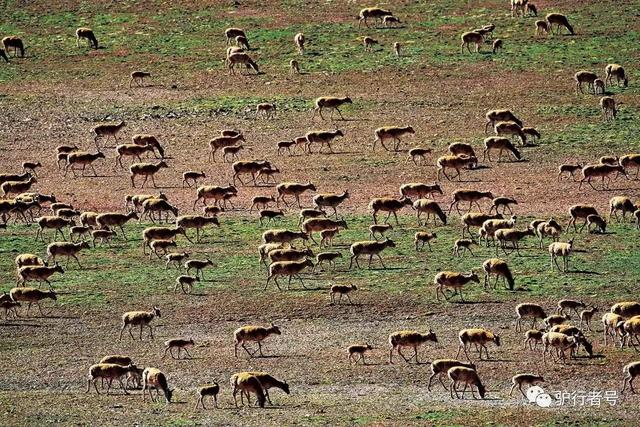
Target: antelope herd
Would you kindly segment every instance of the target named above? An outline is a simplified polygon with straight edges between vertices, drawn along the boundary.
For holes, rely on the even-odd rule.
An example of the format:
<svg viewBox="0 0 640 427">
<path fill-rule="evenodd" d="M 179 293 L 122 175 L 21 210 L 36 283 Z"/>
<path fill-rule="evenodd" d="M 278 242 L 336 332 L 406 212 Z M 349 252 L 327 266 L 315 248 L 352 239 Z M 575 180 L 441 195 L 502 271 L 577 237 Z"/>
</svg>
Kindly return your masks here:
<svg viewBox="0 0 640 427">
<path fill-rule="evenodd" d="M 64 276 L 71 258 L 81 270 L 87 262 L 82 253 L 98 243 L 110 245 L 119 228 L 124 241 L 126 222 L 148 220 L 153 223 L 142 231 L 142 253 L 178 271 L 173 290 L 188 295 L 204 280 L 204 269 L 216 270 L 216 263 L 208 258 L 198 260 L 182 240 L 194 246 L 201 243 L 206 228 L 227 226 L 221 217 L 230 210 L 238 210 L 233 203 L 248 185 L 269 188 L 281 171 L 268 159 L 243 159 L 250 146 L 243 131 L 226 128 L 203 145 L 213 165 L 220 149 L 224 165 L 231 162 L 232 182 L 215 186 L 199 165 L 182 173 L 181 188 L 194 190 L 194 212 L 200 202 L 203 214 L 187 214 L 164 193 L 128 195 L 125 200 L 125 212 L 88 212 L 58 201 L 57 196 L 34 192 L 32 186 L 46 186 L 47 169 L 38 161 L 24 161 L 21 173 L 0 175 L 0 215 L 5 229 L 10 221 L 37 224 L 35 240 L 45 242 L 45 231 L 53 234 L 44 259 L 34 254 L 20 254 L 15 258 L 17 286 L 0 296 L 6 319 L 18 317 L 18 310 L 25 302 L 27 316 L 33 303 L 43 316 L 42 301 L 59 298 L 50 279 L 56 274 Z M 464 302 L 463 293 L 480 287 L 480 271 L 484 272 L 482 290 L 492 292 L 501 279 L 507 291 L 516 291 L 517 276 L 508 257 L 521 255 L 522 241 L 537 238 L 538 245 L 528 248 L 544 258 L 544 238 L 551 239 L 546 251 L 553 274 L 567 274 L 582 242 L 577 236 L 586 226 L 589 232 L 605 234 L 608 221 L 628 222 L 627 212 L 640 230 L 640 204 L 621 194 L 612 198 L 606 221 L 594 206 L 578 204 L 569 209 L 570 222 L 563 228 L 556 218 L 540 218 L 524 224 L 514 212 L 520 206 L 515 198 L 490 191 L 459 187 L 446 196 L 439 182 L 411 182 L 401 185 L 398 197 L 374 197 L 368 205 L 373 221 L 360 240 L 349 243 L 347 274 L 361 267 L 359 259 L 366 256 L 369 270 L 374 262 L 382 269 L 388 269 L 381 254 L 395 251 L 403 237 L 412 236 L 402 227 L 398 212 L 414 211 L 420 230 L 413 234 L 413 249 L 429 254 L 433 246 L 446 246 L 453 262 L 468 256 L 474 259 L 473 246 L 495 247 L 495 258 L 488 259 L 470 271 L 440 271 L 430 280 L 434 303 L 447 304 L 454 295 Z M 287 291 L 295 278 L 305 290 L 304 271 L 321 272 L 344 282 L 344 276 L 335 276 L 336 265 L 347 260 L 335 242 L 348 227 L 347 219 L 337 212 L 350 197 L 351 188 L 329 193 L 313 182 L 280 181 L 273 185 L 275 193 L 253 196 L 248 214 L 257 210 L 259 225 L 276 223 L 297 206 L 300 230 L 269 228 L 254 239 L 259 253 L 259 264 L 267 269 L 263 291 L 272 283 L 283 293 L 278 279 L 287 279 Z M 112 139 L 115 144 L 114 170 L 128 169 L 131 188 L 167 183 L 162 170 L 175 167 L 156 135 L 136 134 L 130 143 L 119 143 L 127 124 L 123 121 L 101 124 L 92 128 L 95 152 L 81 151 L 77 146 L 59 145 L 53 155 L 65 180 L 83 179 L 88 168 L 97 178 L 96 164 L 107 158 L 103 145 Z M 600 308 L 572 299 L 563 299 L 553 315 L 541 305 L 525 301 L 515 305 L 515 333 L 521 333 L 524 322 L 533 322 L 521 337 L 525 350 L 534 351 L 542 344 L 542 370 L 548 358 L 563 364 L 575 357 L 581 348 L 592 357 L 592 340 L 588 339 L 593 317 Z M 496 135 L 485 137 L 481 146 L 455 142 L 448 147 L 449 151 L 434 159 L 437 180 L 453 181 L 480 169 L 475 150 L 482 150 L 482 162 L 523 161 L 531 144 L 542 136 L 509 109 L 494 109 L 485 113 L 484 134 L 491 128 Z M 483 398 L 489 393 L 480 378 L 489 359 L 489 345 L 499 347 L 503 341 L 516 339 L 516 335 L 477 327 L 460 330 L 457 336 L 458 350 L 455 358 L 433 360 L 427 390 L 436 377 L 453 398 L 463 398 L 469 386 L 472 396 Z M 96 381 L 107 379 L 107 394 L 115 378 L 126 395 L 132 382 L 154 401 L 161 393 L 167 403 L 172 401 L 174 389 L 170 388 L 167 374 L 155 367 L 138 368 L 127 355 L 110 355 L 88 368 L 87 388 L 100 392 Z M 599 182 L 603 190 L 619 179 L 636 182 L 640 171 L 640 154 L 633 153 L 585 164 L 560 164 L 557 180 L 569 186 L 579 177 L 578 190 L 585 184 L 595 190 Z M 617 339 L 621 348 L 640 345 L 640 302 L 628 301 L 616 303 L 602 318 L 604 344 Z M 260 370 L 234 373 L 230 380 L 235 406 L 239 390 L 242 404 L 253 393 L 260 408 L 271 403 L 268 390 L 275 387 L 289 394 L 290 385 Z M 272 323 L 268 326 L 246 325 L 233 332 L 234 356 L 263 357 L 263 342 L 276 339 L 289 340 L 286 329 Z M 347 137 L 345 131 L 337 129 L 311 130 L 304 135 L 277 142 L 276 156 L 293 155 L 299 146 L 305 154 L 333 153 L 337 138 Z M 388 335 L 390 365 L 395 353 L 419 365 L 418 349 L 430 341 L 436 348 L 443 345 L 434 331 L 400 330 Z M 607 87 L 629 85 L 629 75 L 620 64 L 607 64 L 602 78 L 590 70 L 580 70 L 574 75 L 576 93 L 604 94 Z M 261 70 L 252 57 L 248 33 L 238 27 L 225 30 L 227 48 L 226 67 L 231 74 L 251 69 L 260 74 Z M 405 138 L 417 137 L 416 128 L 406 123 L 372 129 L 370 156 L 376 155 L 378 142 L 386 152 L 399 153 Z M 154 337 L 154 325 L 161 316 L 160 307 L 152 306 L 149 311 L 129 311 L 121 315 L 120 340 L 127 329 L 131 338 Z M 310 120 L 333 120 L 335 114 L 344 121 L 342 109 L 359 101 L 347 96 L 323 96 L 316 98 Z M 395 28 L 405 24 L 389 10 L 373 7 L 360 10 L 357 26 Z M 330 305 L 357 305 L 359 288 L 353 283 L 333 283 L 328 290 Z M 559 33 L 563 27 L 572 35 L 576 34 L 566 15 L 551 13 L 535 23 L 535 35 Z M 497 28 L 492 23 L 461 35 L 461 51 L 478 52 Z M 163 358 L 168 352 L 173 359 L 191 358 L 192 338 L 175 338 L 165 341 Z M 347 347 L 348 363 L 366 365 L 365 355 L 375 354 L 375 347 L 365 342 Z M 290 60 L 291 71 L 299 74 L 306 44 L 315 40 L 299 31 L 292 40 L 299 58 Z M 520 372 L 511 378 L 510 396 L 517 389 L 545 382 L 542 375 Z M 539 8 L 525 0 L 511 0 L 511 13 L 513 17 L 537 16 Z M 25 45 L 18 36 L 2 38 L 5 61 L 12 48 L 14 56 L 25 57 Z M 213 383 L 198 388 L 196 408 L 205 406 L 205 397 L 212 396 L 216 408 L 221 385 Z M 619 105 L 612 96 L 603 96 L 599 102 L 606 121 L 617 119 Z M 261 103 L 255 106 L 255 119 L 278 120 L 276 103 Z M 432 215 L 434 227 L 450 228 L 462 225 L 461 237 L 451 242 L 427 227 Z M 640 374 L 640 361 L 623 366 L 624 392 Z M 99 49 L 98 40 L 91 28 L 76 29 L 77 47 L 84 38 L 90 48 Z M 406 161 L 425 162 L 432 148 L 412 148 Z M 128 85 L 142 87 L 151 72 L 133 71 Z M 361 39 L 367 52 L 380 42 L 367 35 Z M 504 46 L 503 39 L 492 39 L 492 54 L 500 54 Z M 49 291 L 25 286 L 32 281 L 48 284 Z M 580 320 L 580 326 L 567 324 L 572 311 Z M 310 192 L 313 208 L 303 208 Z M 394 44 L 395 55 L 401 57 L 400 42 Z M 414 349 L 408 359 L 401 349 Z M 195 229 L 195 241 L 188 236 L 189 229 Z M 460 221 L 452 221 L 454 206 Z M 441 206 L 446 197 L 449 209 Z M 545 326 L 536 330 L 538 320 Z M 387 213 L 382 222 L 379 213 Z M 579 230 L 576 221 L 584 221 Z"/>
</svg>

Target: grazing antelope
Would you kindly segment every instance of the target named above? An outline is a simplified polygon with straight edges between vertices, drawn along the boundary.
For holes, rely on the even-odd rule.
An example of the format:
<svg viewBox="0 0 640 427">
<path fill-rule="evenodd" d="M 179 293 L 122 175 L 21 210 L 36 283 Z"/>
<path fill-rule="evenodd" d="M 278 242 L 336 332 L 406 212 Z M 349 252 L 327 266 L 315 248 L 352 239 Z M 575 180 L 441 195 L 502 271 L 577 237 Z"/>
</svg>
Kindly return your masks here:
<svg viewBox="0 0 640 427">
<path fill-rule="evenodd" d="M 18 57 L 24 58 L 26 49 L 23 42 L 21 38 L 17 36 L 7 36 L 2 39 L 2 43 L 6 54 L 9 54 L 11 47 L 14 51 L 14 57 Z M 21 53 L 18 55 L 18 51 Z"/>
<path fill-rule="evenodd" d="M 582 85 L 586 83 L 588 87 L 588 91 L 595 93 L 594 88 L 594 81 L 598 78 L 596 74 L 589 71 L 582 70 L 577 72 L 574 76 L 574 80 L 576 81 L 576 94 L 580 93 L 584 93 L 582 89 Z"/>
<path fill-rule="evenodd" d="M 548 352 L 550 352 L 552 347 L 555 348 L 555 354 L 551 352 L 551 357 L 558 361 L 562 360 L 566 364 L 566 350 L 574 351 L 578 344 L 578 337 L 573 336 L 569 336 L 563 333 L 555 332 L 548 332 L 544 334 L 542 339 L 544 347 L 543 356 L 543 362 L 546 363 L 546 357 Z"/>
<path fill-rule="evenodd" d="M 240 35 L 235 37 L 235 40 L 236 46 L 244 51 L 246 50 L 250 50 L 250 47 L 249 42 L 247 37 L 242 35 Z"/>
<path fill-rule="evenodd" d="M 519 230 L 507 228 L 497 230 L 494 235 L 497 240 L 500 244 L 500 247 L 506 255 L 507 253 L 506 251 L 507 247 L 507 243 L 511 242 L 511 249 L 516 251 L 517 255 L 521 255 L 519 251 L 519 241 L 523 239 L 528 236 L 535 236 L 537 231 L 530 226 L 525 230 Z M 498 246 L 496 243 L 496 256 L 498 253 Z"/>
<path fill-rule="evenodd" d="M 447 219 L 446 215 L 441 208 L 438 203 L 432 200 L 424 199 L 419 199 L 414 202 L 412 206 L 415 211 L 416 209 L 416 215 L 419 226 L 426 225 L 428 224 L 429 218 L 433 215 L 435 225 L 438 218 L 445 226 L 447 223 Z M 420 217 L 422 213 L 426 213 L 427 216 L 423 224 Z"/>
<path fill-rule="evenodd" d="M 441 178 L 442 173 L 449 181 L 456 177 L 461 181 L 461 169 L 468 168 L 472 168 L 477 162 L 477 158 L 464 155 L 446 155 L 438 158 L 436 164 L 438 168 L 437 178 L 440 182 Z M 446 169 L 455 169 L 456 175 L 452 177 L 446 174 Z"/>
<path fill-rule="evenodd" d="M 294 43 L 300 55 L 304 55 L 304 45 L 306 40 L 305 37 L 304 33 L 297 33 L 294 37 Z"/>
<path fill-rule="evenodd" d="M 538 36 L 544 34 L 548 34 L 552 31 L 548 22 L 544 20 L 536 20 L 535 23 L 535 36 Z"/>
<path fill-rule="evenodd" d="M 472 369 L 476 369 L 476 366 L 472 363 L 467 363 L 463 362 L 453 359 L 436 359 L 431 364 L 431 368 L 432 374 L 429 379 L 428 390 L 431 391 L 431 386 L 433 379 L 437 376 L 442 386 L 447 390 L 448 388 L 444 383 L 442 379 L 447 373 L 451 368 L 458 366 L 466 367 Z"/>
<path fill-rule="evenodd" d="M 240 385 L 242 382 L 242 378 L 248 376 L 254 376 L 259 382 L 263 390 L 267 402 L 271 404 L 268 390 L 272 388 L 279 388 L 287 394 L 290 394 L 290 388 L 286 381 L 280 381 L 265 372 L 257 371 L 251 371 L 249 372 L 244 372 L 233 374 L 230 379 L 230 383 L 233 388 L 234 403 L 235 401 L 237 406 L 235 396 L 238 390 L 241 389 Z M 242 395 L 245 395 L 249 402 L 249 395 L 248 390 L 244 389 L 241 392 L 241 403 L 244 403 Z"/>
<path fill-rule="evenodd" d="M 436 274 L 434 278 L 434 284 L 436 288 L 436 299 L 440 301 L 440 293 L 447 301 L 452 296 L 458 294 L 464 303 L 462 289 L 467 283 L 472 282 L 480 283 L 478 275 L 473 270 L 469 273 L 464 273 L 445 271 Z M 446 288 L 451 288 L 454 292 L 451 296 L 447 296 L 445 292 Z"/>
<path fill-rule="evenodd" d="M 315 117 L 316 113 L 319 114 L 320 118 L 324 121 L 324 117 L 322 115 L 322 110 L 327 109 L 331 110 L 330 120 L 331 118 L 332 120 L 333 112 L 337 111 L 343 121 L 344 119 L 339 109 L 339 107 L 345 104 L 352 104 L 351 98 L 347 97 L 320 97 L 315 100 L 315 106 L 312 118 L 312 121 Z"/>
<path fill-rule="evenodd" d="M 459 366 L 451 367 L 447 373 L 447 375 L 451 381 L 449 389 L 451 397 L 452 399 L 454 391 L 457 398 L 464 398 L 464 393 L 466 390 L 467 386 L 470 386 L 473 398 L 476 399 L 474 391 L 474 386 L 483 400 L 486 394 L 486 389 L 475 370 L 470 368 Z M 462 392 L 462 397 L 458 396 L 457 384 L 463 383 L 465 386 Z"/>
<path fill-rule="evenodd" d="M 595 80 L 594 80 L 593 84 L 594 88 L 594 94 L 604 95 L 605 93 L 605 81 L 599 78 Z"/>
<path fill-rule="evenodd" d="M 605 68 L 605 81 L 612 87 L 612 81 L 613 77 L 616 77 L 617 85 L 620 86 L 620 82 L 622 82 L 624 87 L 628 87 L 628 78 L 624 69 L 621 65 L 617 64 L 608 64 Z"/>
<path fill-rule="evenodd" d="M 132 143 L 141 146 L 146 146 L 144 145 L 152 146 L 157 152 L 162 160 L 165 156 L 165 153 L 163 148 L 159 141 L 154 135 L 146 134 L 136 134 L 132 136 Z"/>
<path fill-rule="evenodd" d="M 236 39 L 236 37 L 241 36 L 246 37 L 244 30 L 237 28 L 235 28 L 231 27 L 233 28 L 228 28 L 225 30 L 225 34 L 227 42 L 227 45 L 231 44 L 232 41 Z"/>
<path fill-rule="evenodd" d="M 399 225 L 398 217 L 397 216 L 397 212 L 405 206 L 412 206 L 413 204 L 412 200 L 407 197 L 402 197 L 401 199 L 397 199 L 385 197 L 386 198 L 376 198 L 372 199 L 369 205 L 369 209 L 373 212 L 372 213 L 374 224 L 377 224 L 377 213 L 380 211 L 387 212 L 387 216 L 384 221 L 384 223 L 387 223 L 392 213 L 393 214 L 397 224 Z"/>
<path fill-rule="evenodd" d="M 261 116 L 266 119 L 275 118 L 277 108 L 275 103 L 261 103 L 256 106 L 255 120 L 256 119 Z"/>
<path fill-rule="evenodd" d="M 236 52 L 230 54 L 227 58 L 229 73 L 235 75 L 235 66 L 239 64 L 244 65 L 248 69 L 252 69 L 257 73 L 255 74 L 260 74 L 259 68 L 257 64 L 247 53 L 241 52 Z M 240 73 L 242 75 L 242 67 Z"/>
<path fill-rule="evenodd" d="M 605 96 L 600 99 L 600 105 L 602 110 L 603 116 L 605 121 L 614 120 L 616 119 L 617 113 L 618 111 L 616 107 L 616 102 L 614 98 L 609 96 Z"/>
<path fill-rule="evenodd" d="M 155 174 L 162 168 L 168 168 L 167 162 L 161 161 L 156 163 L 135 163 L 131 165 L 129 169 L 130 173 L 130 178 L 132 187 L 135 188 L 135 177 L 139 175 L 144 176 L 144 179 L 141 186 L 142 189 L 150 176 L 154 188 L 158 188 L 154 178 Z"/>
<path fill-rule="evenodd" d="M 512 122 L 499 122 L 494 125 L 494 131 L 497 136 L 502 136 L 506 135 L 508 136 L 513 135 L 519 137 L 523 146 L 527 145 L 527 139 L 526 135 L 523 131 L 521 126 L 516 123 Z"/>
<path fill-rule="evenodd" d="M 574 231 L 578 232 L 582 230 L 587 224 L 586 218 L 590 215 L 598 215 L 597 210 L 593 206 L 585 205 L 574 205 L 570 207 L 570 213 L 571 219 L 568 225 L 569 228 L 573 223 Z M 585 221 L 578 231 L 576 224 L 577 219 L 584 219 Z"/>
<path fill-rule="evenodd" d="M 435 333 L 431 330 L 425 334 L 417 331 L 403 330 L 390 334 L 388 339 L 390 347 L 389 358 L 389 363 L 393 364 L 393 352 L 397 351 L 400 356 L 407 362 L 415 358 L 416 364 L 419 364 L 418 355 L 418 347 L 425 343 L 430 341 L 438 344 L 438 340 Z M 412 347 L 414 350 L 414 355 L 409 358 L 405 357 L 401 350 L 404 347 Z"/>
<path fill-rule="evenodd" d="M 138 87 L 144 87 L 144 78 L 148 78 L 152 77 L 150 72 L 142 71 L 133 71 L 130 75 L 131 78 L 129 83 L 129 87 L 131 88 L 134 82 L 135 82 Z"/>
<path fill-rule="evenodd" d="M 99 138 L 104 137 L 107 139 L 112 136 L 117 145 L 118 139 L 118 134 L 126 125 L 125 121 L 121 121 L 120 123 L 116 124 L 102 124 L 98 125 L 93 128 L 94 138 L 95 145 L 97 150 L 99 150 L 98 141 Z"/>
<path fill-rule="evenodd" d="M 129 394 L 122 379 L 122 377 L 136 370 L 136 366 L 130 363 L 124 366 L 116 363 L 100 363 L 92 365 L 89 369 L 89 374 L 87 378 L 87 388 L 86 393 L 90 392 L 90 386 L 92 381 L 97 394 L 100 394 L 97 385 L 97 379 L 107 379 L 107 394 L 109 394 L 113 379 L 118 380 L 125 395 Z"/>
<path fill-rule="evenodd" d="M 556 13 L 551 13 L 546 16 L 546 20 L 549 26 L 550 32 L 553 33 L 553 25 L 557 25 L 557 35 L 560 31 L 560 27 L 564 26 L 568 30 L 571 35 L 575 35 L 574 29 L 569 23 L 568 18 L 564 15 Z"/>
<path fill-rule="evenodd" d="M 498 162 L 500 161 L 505 150 L 515 157 L 516 161 L 521 159 L 521 154 L 508 138 L 498 137 L 489 137 L 484 140 L 485 148 L 483 152 L 483 161 L 488 157 L 489 161 L 492 161 L 490 153 L 493 150 L 499 150 Z"/>
<path fill-rule="evenodd" d="M 489 278 L 492 274 L 496 276 L 493 288 L 495 289 L 499 278 L 502 277 L 507 286 L 508 290 L 514 290 L 515 282 L 511 271 L 506 261 L 495 258 L 487 260 L 483 263 L 483 269 L 485 273 L 484 278 L 484 288 L 487 289 L 489 285 Z"/>
<path fill-rule="evenodd" d="M 587 218 L 587 229 L 589 233 L 599 233 L 603 234 L 606 233 L 606 222 L 603 218 L 598 215 L 588 215 Z M 592 232 L 591 228 L 592 224 L 594 226 L 594 230 Z"/>
<path fill-rule="evenodd" d="M 300 74 L 300 66 L 298 61 L 294 59 L 293 59 L 289 61 L 290 74 Z"/>
<path fill-rule="evenodd" d="M 523 123 L 514 113 L 509 110 L 502 109 L 500 110 L 491 110 L 487 112 L 485 116 L 487 120 L 485 124 L 485 134 L 487 134 L 489 127 L 494 127 L 496 123 L 501 122 L 513 122 L 522 127 Z"/>
<path fill-rule="evenodd" d="M 470 32 L 466 32 L 461 35 L 461 41 L 462 39 L 461 48 L 461 53 L 465 53 L 464 52 L 465 45 L 469 53 L 471 53 L 470 45 L 475 43 L 475 52 L 478 53 L 481 45 L 484 43 L 484 38 L 481 34 L 477 32 L 472 31 Z"/>
<path fill-rule="evenodd" d="M 373 142 L 372 151 L 374 151 L 378 140 L 382 146 L 386 151 L 390 151 L 388 147 L 385 145 L 385 141 L 393 141 L 393 151 L 397 152 L 399 148 L 401 142 L 401 138 L 406 135 L 414 135 L 416 130 L 411 126 L 388 126 L 379 128 L 374 131 L 375 138 Z"/>
<path fill-rule="evenodd" d="M 241 393 L 241 402 L 243 405 L 243 395 L 247 397 L 248 405 L 250 401 L 249 397 L 251 393 L 255 394 L 258 405 L 263 408 L 265 404 L 266 399 L 261 381 L 253 374 L 245 371 L 244 373 L 236 374 L 232 377 L 233 383 L 234 404 L 237 406 L 236 394 L 239 389 Z"/>
<path fill-rule="evenodd" d="M 80 39 L 86 39 L 88 43 L 88 46 L 94 49 L 98 49 L 98 41 L 94 34 L 93 29 L 87 28 L 82 27 L 77 29 L 75 33 L 77 42 L 77 47 L 80 47 Z"/>
<path fill-rule="evenodd" d="M 393 15 L 391 11 L 383 9 L 376 7 L 372 7 L 368 8 L 365 8 L 360 11 L 358 17 L 359 22 L 357 27 L 360 28 L 362 23 L 369 27 L 367 19 L 372 18 L 376 23 L 383 20 L 385 16 L 391 16 Z"/>
<path fill-rule="evenodd" d="M 373 37 L 365 36 L 363 39 L 363 45 L 366 52 L 370 52 L 372 49 L 373 45 L 378 44 L 379 44 L 378 40 L 371 38 Z"/>
<path fill-rule="evenodd" d="M 142 381 L 143 401 L 146 399 L 146 391 L 148 390 L 151 399 L 155 404 L 155 400 L 150 389 L 155 388 L 156 390 L 156 397 L 158 397 L 159 392 L 162 391 L 165 397 L 166 403 L 170 404 L 173 393 L 173 390 L 168 387 L 167 379 L 164 373 L 156 368 L 148 367 L 143 370 L 142 376 L 143 382 Z"/>
<path fill-rule="evenodd" d="M 500 50 L 504 49 L 503 48 L 503 44 L 504 44 L 502 39 L 495 39 L 492 44 L 492 53 L 495 54 Z"/>
</svg>

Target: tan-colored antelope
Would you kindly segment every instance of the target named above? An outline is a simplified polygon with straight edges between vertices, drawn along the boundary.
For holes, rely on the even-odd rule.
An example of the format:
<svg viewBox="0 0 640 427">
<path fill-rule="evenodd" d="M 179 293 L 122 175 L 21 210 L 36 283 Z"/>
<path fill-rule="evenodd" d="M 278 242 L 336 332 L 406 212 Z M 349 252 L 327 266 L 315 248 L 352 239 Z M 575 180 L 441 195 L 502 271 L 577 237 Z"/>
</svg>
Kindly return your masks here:
<svg viewBox="0 0 640 427">
<path fill-rule="evenodd" d="M 414 135 L 416 130 L 411 126 L 388 126 L 375 129 L 374 134 L 375 138 L 373 142 L 372 150 L 375 151 L 375 148 L 378 141 L 386 151 L 392 151 L 385 145 L 385 141 L 393 141 L 393 151 L 397 153 L 401 142 L 401 138 L 406 135 Z"/>
<path fill-rule="evenodd" d="M 470 32 L 466 32 L 461 35 L 461 53 L 465 53 L 464 52 L 465 45 L 469 53 L 471 53 L 470 45 L 475 43 L 475 52 L 478 53 L 480 49 L 480 47 L 484 42 L 484 37 L 480 34 L 476 32 L 472 31 Z"/>
<path fill-rule="evenodd" d="M 334 111 L 337 111 L 341 119 L 344 120 L 344 118 L 341 113 L 339 109 L 342 105 L 347 104 L 352 104 L 351 98 L 347 97 L 320 97 L 315 100 L 315 106 L 312 118 L 312 121 L 317 113 L 323 121 L 325 119 L 322 115 L 322 110 L 327 109 L 331 110 L 330 120 L 332 119 Z"/>
<path fill-rule="evenodd" d="M 112 136 L 117 145 L 118 139 L 118 134 L 126 125 L 125 121 L 121 121 L 120 123 L 116 124 L 102 124 L 98 125 L 93 128 L 94 138 L 95 145 L 98 152 L 100 149 L 98 145 L 98 139 L 102 137 L 108 138 Z"/>
<path fill-rule="evenodd" d="M 442 173 L 449 181 L 456 177 L 461 181 L 461 170 L 465 168 L 472 168 L 477 162 L 477 158 L 464 155 L 447 155 L 437 158 L 436 164 L 438 168 L 437 177 L 438 181 L 440 181 Z M 453 169 L 456 171 L 456 175 L 451 177 L 446 173 L 446 169 Z"/>
<path fill-rule="evenodd" d="M 569 23 L 568 18 L 564 15 L 557 13 L 551 13 L 546 16 L 546 20 L 549 26 L 550 32 L 553 33 L 553 25 L 557 25 L 557 32 L 559 35 L 560 27 L 564 27 L 568 30 L 571 35 L 575 35 L 574 29 Z"/>
<path fill-rule="evenodd" d="M 76 165 L 82 166 L 81 171 L 81 175 L 84 176 L 86 167 L 89 166 L 93 172 L 96 177 L 97 173 L 93 165 L 93 163 L 99 159 L 104 159 L 105 157 L 104 153 L 100 152 L 93 153 L 78 151 L 72 152 L 67 155 L 67 163 L 64 170 L 64 175 L 65 177 L 70 169 L 75 177 L 77 176 L 76 171 L 77 170 Z"/>
<path fill-rule="evenodd" d="M 135 188 L 135 176 L 144 176 L 144 179 L 142 183 L 141 187 L 142 189 L 150 176 L 154 188 L 158 188 L 154 178 L 155 174 L 159 172 L 160 169 L 169 167 L 165 161 L 160 161 L 156 163 L 135 163 L 131 165 L 129 169 L 130 173 L 130 178 L 132 187 Z"/>
</svg>

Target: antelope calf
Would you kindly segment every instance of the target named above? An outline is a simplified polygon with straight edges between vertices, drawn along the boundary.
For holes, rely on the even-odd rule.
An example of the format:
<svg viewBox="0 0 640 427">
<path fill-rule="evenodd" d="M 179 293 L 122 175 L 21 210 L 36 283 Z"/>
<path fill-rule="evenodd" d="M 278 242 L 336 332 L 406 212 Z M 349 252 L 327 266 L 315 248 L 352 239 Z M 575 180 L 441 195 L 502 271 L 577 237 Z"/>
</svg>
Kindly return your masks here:
<svg viewBox="0 0 640 427">
<path fill-rule="evenodd" d="M 130 77 L 129 87 L 131 88 L 134 82 L 135 82 L 138 87 L 144 87 L 144 78 L 148 78 L 152 77 L 150 72 L 142 71 L 134 71 L 130 74 L 131 79 Z"/>
<path fill-rule="evenodd" d="M 191 185 L 188 181 L 192 181 L 194 186 L 197 186 L 198 182 L 198 180 L 202 178 L 206 178 L 206 175 L 204 171 L 187 171 L 183 173 L 183 179 L 182 184 L 183 188 L 186 186 L 191 187 Z"/>
<path fill-rule="evenodd" d="M 371 37 L 367 36 L 366 35 L 363 39 L 363 44 L 365 51 L 370 52 L 372 49 L 373 45 L 378 44 L 379 44 L 379 42 Z"/>
<path fill-rule="evenodd" d="M 256 106 L 255 120 L 256 119 L 261 116 L 266 119 L 275 118 L 277 108 L 275 103 L 261 103 Z"/>
<path fill-rule="evenodd" d="M 617 113 L 618 111 L 616 107 L 616 103 L 614 98 L 609 96 L 605 96 L 600 99 L 600 105 L 602 110 L 603 116 L 605 121 L 614 120 L 616 119 Z"/>
<path fill-rule="evenodd" d="M 353 305 L 352 301 L 349 294 L 354 291 L 358 289 L 356 285 L 332 285 L 330 289 L 330 295 L 331 305 L 335 304 L 335 294 L 339 295 L 337 303 L 340 304 L 343 296 L 345 296 L 349 302 L 349 304 Z"/>
</svg>

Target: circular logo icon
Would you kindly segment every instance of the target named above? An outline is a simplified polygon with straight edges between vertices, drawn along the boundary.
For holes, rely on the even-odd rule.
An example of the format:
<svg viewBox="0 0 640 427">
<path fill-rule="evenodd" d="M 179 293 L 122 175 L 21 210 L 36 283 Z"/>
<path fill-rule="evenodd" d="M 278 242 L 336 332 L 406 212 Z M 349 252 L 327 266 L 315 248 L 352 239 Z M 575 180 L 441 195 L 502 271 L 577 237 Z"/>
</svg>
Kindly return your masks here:
<svg viewBox="0 0 640 427">
<path fill-rule="evenodd" d="M 532 386 L 527 390 L 526 394 L 527 398 L 531 403 L 535 403 L 538 396 L 538 395 L 543 394 L 545 393 L 544 389 L 539 386 Z"/>
<path fill-rule="evenodd" d="M 546 408 L 550 407 L 552 403 L 552 399 L 550 395 L 545 393 L 540 393 L 536 398 L 535 402 L 537 405 L 541 407 Z"/>
</svg>

